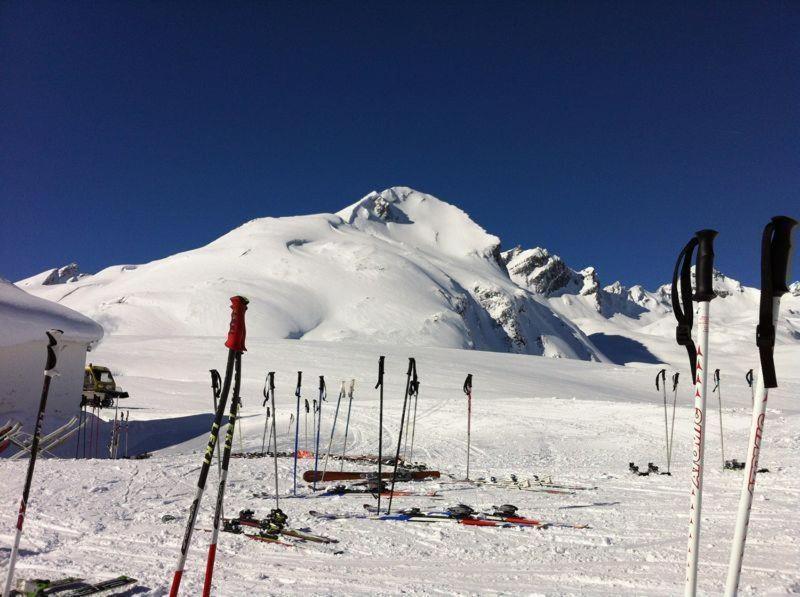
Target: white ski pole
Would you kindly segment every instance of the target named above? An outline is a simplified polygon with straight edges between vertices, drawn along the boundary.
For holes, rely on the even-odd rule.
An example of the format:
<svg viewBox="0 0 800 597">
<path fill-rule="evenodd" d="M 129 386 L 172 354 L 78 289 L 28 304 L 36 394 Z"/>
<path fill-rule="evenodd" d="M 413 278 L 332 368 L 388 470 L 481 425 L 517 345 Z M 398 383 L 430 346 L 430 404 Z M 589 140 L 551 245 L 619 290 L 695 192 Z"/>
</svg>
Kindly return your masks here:
<svg viewBox="0 0 800 597">
<path fill-rule="evenodd" d="M 716 296 L 713 290 L 713 241 L 718 232 L 711 230 L 703 230 L 696 233 L 679 255 L 673 275 L 672 294 L 672 304 L 677 322 L 676 337 L 678 344 L 686 347 L 695 384 L 694 403 L 694 414 L 690 511 L 690 525 L 688 541 L 685 592 L 686 597 L 695 597 L 697 584 L 698 556 L 700 540 L 704 462 L 704 450 L 708 360 L 709 314 L 710 301 Z M 693 344 L 691 336 L 693 320 L 693 298 L 699 302 L 699 331 L 697 344 Z M 697 248 L 696 279 L 696 292 L 692 296 L 691 285 L 691 257 Z M 678 286 L 680 280 L 680 293 Z"/>
<path fill-rule="evenodd" d="M 718 397 L 719 411 L 720 438 L 721 446 L 722 464 L 723 472 L 725 469 L 724 444 L 723 423 L 720 376 L 720 369 L 715 369 L 714 374 L 714 380 L 715 382 L 714 391 L 716 391 Z"/>
<path fill-rule="evenodd" d="M 665 436 L 666 446 L 667 468 L 667 473 L 670 473 L 670 459 L 669 455 L 670 449 L 670 443 L 668 425 L 667 398 L 666 395 L 666 369 L 662 369 L 656 374 L 655 383 L 657 390 L 662 390 L 665 422 Z"/>
<path fill-rule="evenodd" d="M 763 436 L 767 402 L 769 389 L 777 387 L 777 380 L 774 365 L 773 354 L 775 339 L 775 327 L 778 320 L 781 296 L 788 291 L 787 282 L 792 247 L 791 236 L 797 222 L 791 218 L 779 216 L 774 218 L 765 228 L 762 241 L 761 278 L 761 291 L 759 319 L 757 330 L 757 345 L 759 349 L 761 366 L 756 385 L 746 463 L 729 563 L 725 595 L 731 597 L 737 594 L 757 473 L 758 463 Z"/>
</svg>

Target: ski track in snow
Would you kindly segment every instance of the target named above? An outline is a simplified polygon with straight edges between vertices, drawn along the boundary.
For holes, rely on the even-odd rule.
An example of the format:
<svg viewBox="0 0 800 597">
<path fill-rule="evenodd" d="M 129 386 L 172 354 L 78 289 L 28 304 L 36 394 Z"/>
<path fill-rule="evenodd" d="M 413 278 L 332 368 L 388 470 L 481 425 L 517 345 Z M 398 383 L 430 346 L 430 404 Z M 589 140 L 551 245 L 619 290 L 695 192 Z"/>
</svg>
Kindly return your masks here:
<svg viewBox="0 0 800 597">
<path fill-rule="evenodd" d="M 347 453 L 377 453 L 378 392 L 374 388 L 378 354 L 386 354 L 384 454 L 395 453 L 408 355 L 417 357 L 421 385 L 414 457 L 443 472 L 442 479 L 399 486 L 422 490 L 438 489 L 443 499 L 396 496 L 393 508 L 413 506 L 436 510 L 462 502 L 480 508 L 515 503 L 523 515 L 555 522 L 589 524 L 590 528 L 473 528 L 456 524 L 314 519 L 308 511 L 362 512 L 361 504 L 375 501 L 366 495 L 322 497 L 298 482 L 299 497 L 291 497 L 293 459 L 279 459 L 281 502 L 292 526 L 339 538 L 338 545 L 307 543 L 289 549 L 221 532 L 214 581 L 216 595 L 391 594 L 675 595 L 682 593 L 687 539 L 691 445 L 690 388 L 684 383 L 678 396 L 672 476 L 635 477 L 627 472 L 627 462 L 665 464 L 662 397 L 651 385 L 657 366 L 624 367 L 503 354 L 425 348 L 415 349 L 307 342 L 250 340 L 243 361 L 243 427 L 246 451 L 260 451 L 263 423 L 261 389 L 265 370 L 276 370 L 278 450 L 289 448 L 288 415 L 295 410 L 296 369 L 304 369 L 303 398 L 317 397 L 316 375 L 323 374 L 332 389 L 343 379 L 357 378 Z M 16 577 L 82 576 L 99 580 L 123 573 L 139 578 L 138 587 L 121 594 L 167 595 L 207 436 L 203 435 L 140 460 L 39 460 L 28 512 Z M 800 590 L 799 497 L 800 409 L 795 400 L 800 383 L 779 373 L 781 387 L 771 395 L 760 464 L 771 472 L 759 475 L 741 582 L 741 595 L 779 594 Z M 211 395 L 205 372 L 224 363 L 225 351 L 220 340 L 180 339 L 188 346 L 181 352 L 178 341 L 113 336 L 100 347 L 96 360 L 110 365 L 130 394 L 131 420 L 210 413 Z M 716 396 L 709 394 L 699 592 L 710 595 L 722 594 L 742 473 L 721 470 Z M 455 485 L 444 473 L 463 478 L 466 446 L 466 400 L 460 387 L 467 372 L 474 373 L 471 476 L 551 475 L 556 483 L 597 486 L 596 490 L 557 495 L 504 488 Z M 226 516 L 248 507 L 265 516 L 275 501 L 251 495 L 274 490 L 271 459 L 232 459 L 226 493 Z M 182 585 L 184 596 L 201 592 L 209 532 L 217 483 L 216 462 L 210 473 Z M 26 462 L 0 462 L 0 576 L 5 573 Z M 749 423 L 749 389 L 730 380 L 724 398 L 726 458 L 744 459 Z M 336 394 L 324 406 L 321 444 L 328 441 Z M 332 453 L 342 450 L 346 406 L 343 402 Z M 302 459 L 297 474 L 313 467 L 313 459 Z M 147 446 L 145 430 L 131 445 Z M 348 462 L 345 470 L 371 470 Z M 329 470 L 339 470 L 340 461 L 330 461 Z M 161 522 L 166 513 L 178 520 Z"/>
</svg>

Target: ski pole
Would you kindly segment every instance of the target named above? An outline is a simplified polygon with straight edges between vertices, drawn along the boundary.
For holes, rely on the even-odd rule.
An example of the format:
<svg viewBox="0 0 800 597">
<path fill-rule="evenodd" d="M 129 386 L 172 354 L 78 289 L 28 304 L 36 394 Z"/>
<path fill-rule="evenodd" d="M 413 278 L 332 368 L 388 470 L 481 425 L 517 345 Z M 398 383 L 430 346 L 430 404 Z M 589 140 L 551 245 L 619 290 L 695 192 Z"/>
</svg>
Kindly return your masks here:
<svg viewBox="0 0 800 597">
<path fill-rule="evenodd" d="M 314 473 L 314 480 L 312 484 L 312 490 L 316 490 L 319 456 L 319 449 L 321 425 L 322 404 L 326 397 L 326 388 L 324 376 L 319 376 L 319 411 L 317 421 L 315 454 Z"/>
<path fill-rule="evenodd" d="M 467 412 L 468 416 L 467 423 L 467 454 L 466 475 L 466 479 L 469 480 L 470 453 L 471 437 L 471 405 L 472 395 L 471 397 L 472 389 L 472 374 L 468 374 L 463 385 L 463 391 L 467 398 Z"/>
<path fill-rule="evenodd" d="M 708 369 L 709 303 L 716 295 L 713 289 L 713 241 L 718 232 L 711 230 L 703 230 L 696 233 L 679 254 L 674 271 L 671 295 L 673 310 L 677 321 L 676 338 L 678 344 L 686 347 L 695 386 L 694 403 L 694 427 L 690 519 L 690 527 L 688 543 L 685 595 L 691 597 L 696 595 L 698 558 L 701 524 L 706 403 L 707 387 L 705 373 Z M 691 335 L 693 322 L 693 299 L 699 302 L 699 335 L 697 344 L 693 343 Z M 696 269 L 696 292 L 692 297 L 691 284 L 691 257 L 697 248 Z"/>
<path fill-rule="evenodd" d="M 310 406 L 308 400 L 309 399 L 304 399 L 304 406 L 305 410 L 304 419 L 304 451 L 308 452 L 308 416 L 310 410 Z"/>
<path fill-rule="evenodd" d="M 395 484 L 397 476 L 397 472 L 403 435 L 403 429 L 408 399 L 412 384 L 416 382 L 417 376 L 416 366 L 414 358 L 409 358 L 409 364 L 407 374 L 407 382 L 405 390 L 401 415 L 400 422 L 400 428 L 398 438 L 397 448 L 393 465 L 394 465 L 392 476 L 391 490 L 389 496 L 389 502 L 387 508 L 387 514 L 391 514 L 391 509 Z M 377 480 L 380 482 L 380 478 Z"/>
<path fill-rule="evenodd" d="M 402 459 L 404 463 L 407 461 L 407 452 L 410 434 L 409 432 L 411 424 L 411 420 L 412 408 L 409 402 L 409 407 L 406 415 L 405 424 L 405 428 L 406 432 L 405 435 L 403 448 L 402 452 L 403 456 Z M 410 398 L 414 393 L 414 387 L 410 388 L 409 400 L 410 402 Z"/>
<path fill-rule="evenodd" d="M 214 412 L 216 413 L 218 406 L 218 401 L 220 397 L 221 387 L 221 380 L 219 372 L 215 369 L 211 369 L 209 372 L 211 377 Z M 217 441 L 216 446 L 217 461 L 218 475 L 218 479 L 221 475 L 221 460 L 220 445 Z"/>
<path fill-rule="evenodd" d="M 668 473 L 669 471 L 670 473 L 671 459 L 674 443 L 674 430 L 677 399 L 677 390 L 679 378 L 679 372 L 676 371 L 672 376 L 673 406 L 670 431 L 668 447 L 667 466 Z"/>
<path fill-rule="evenodd" d="M 82 395 L 79 410 L 79 419 L 78 432 L 76 435 L 76 447 L 75 458 L 77 459 L 79 454 L 79 450 L 81 437 L 80 429 L 83 425 L 84 417 L 84 412 L 85 410 L 83 397 Z"/>
<path fill-rule="evenodd" d="M 344 440 L 341 463 L 340 464 L 340 471 L 343 471 L 344 464 L 348 438 L 349 428 L 349 424 L 351 412 L 354 390 L 355 379 L 351 379 L 348 392 L 348 396 L 349 400 L 346 421 L 345 433 Z"/>
<path fill-rule="evenodd" d="M 210 597 L 216 551 L 218 541 L 220 521 L 222 517 L 224 496 L 233 440 L 239 409 L 241 405 L 240 389 L 241 385 L 241 353 L 237 353 L 235 359 L 234 384 L 228 423 L 224 445 L 221 475 L 219 481 L 216 505 L 213 521 L 211 542 L 209 546 L 203 591 L 203 597 Z"/>
<path fill-rule="evenodd" d="M 228 423 L 225 439 L 218 488 L 212 531 L 212 538 L 209 548 L 203 592 L 204 597 L 209 595 L 215 560 L 219 529 L 219 522 L 223 515 L 224 494 L 233 442 L 234 430 L 242 403 L 240 395 L 241 379 L 241 353 L 237 353 L 234 365 L 234 384 Z"/>
<path fill-rule="evenodd" d="M 126 411 L 125 428 L 125 442 L 124 453 L 126 460 L 129 456 L 128 447 L 129 432 L 130 426 L 129 421 L 130 411 L 128 410 Z"/>
<path fill-rule="evenodd" d="M 411 442 L 409 456 L 408 460 L 413 463 L 413 453 L 415 438 L 415 434 L 417 414 L 417 409 L 419 393 L 419 382 L 417 381 L 413 389 L 414 401 L 414 405 L 413 409 L 414 413 L 412 419 L 411 438 Z"/>
<path fill-rule="evenodd" d="M 775 327 L 778 320 L 781 298 L 788 290 L 787 283 L 792 246 L 792 233 L 797 222 L 790 218 L 778 215 L 765 227 L 762 239 L 761 272 L 761 290 L 758 327 L 756 334 L 760 360 L 760 373 L 757 379 L 746 463 L 729 563 L 725 595 L 731 597 L 737 594 L 757 473 L 759 456 L 762 442 L 769 389 L 777 387 L 777 383 L 773 355 L 775 340 Z"/>
<path fill-rule="evenodd" d="M 244 454 L 243 432 L 242 428 L 243 426 L 241 422 L 237 427 L 237 433 L 239 441 L 240 452 Z M 243 405 L 240 405 L 241 409 Z M 240 417 L 241 419 L 241 414 Z"/>
<path fill-rule="evenodd" d="M 714 374 L 714 379 L 715 385 L 712 391 L 712 393 L 716 392 L 718 397 L 719 405 L 720 440 L 721 444 L 721 448 L 723 471 L 725 470 L 724 443 L 722 412 L 721 390 L 720 379 L 720 369 L 715 369 Z"/>
<path fill-rule="evenodd" d="M 18 556 L 20 542 L 37 456 L 39 449 L 39 444 L 46 408 L 51 379 L 59 374 L 56 368 L 59 354 L 63 348 L 63 344 L 59 344 L 62 338 L 63 331 L 55 329 L 51 329 L 46 332 L 48 340 L 46 365 L 45 365 L 43 386 L 31 443 L 30 457 L 16 524 L 16 531 L 11 553 L 3 597 L 9 597 L 12 586 L 15 567 Z"/>
<path fill-rule="evenodd" d="M 277 416 L 275 406 L 275 395 L 274 372 L 268 372 L 268 392 L 270 396 L 272 411 L 272 426 L 270 432 L 273 442 L 273 456 L 275 483 L 275 493 L 276 509 L 279 509 L 279 492 L 278 469 L 278 460 L 276 421 Z"/>
<path fill-rule="evenodd" d="M 379 416 L 378 453 L 377 476 L 378 482 L 382 481 L 382 473 L 383 419 L 384 376 L 384 372 L 385 356 L 380 356 L 378 366 L 378 378 L 375 389 L 379 389 Z M 380 514 L 381 498 L 381 492 L 377 491 L 377 513 Z"/>
<path fill-rule="evenodd" d="M 293 495 L 297 496 L 297 471 L 299 440 L 299 423 L 300 405 L 301 393 L 302 371 L 298 371 L 297 385 L 295 395 L 297 399 L 297 408 L 295 433 L 294 452 L 294 462 L 293 485 Z"/>
<path fill-rule="evenodd" d="M 209 472 L 231 386 L 231 379 L 237 354 L 245 351 L 245 339 L 246 335 L 245 318 L 248 301 L 244 296 L 233 296 L 231 300 L 231 319 L 229 331 L 225 346 L 229 349 L 224 380 L 210 435 L 203 459 L 195 497 L 190 507 L 189 515 L 170 591 L 170 597 L 176 597 L 178 593 L 191 539 L 195 525 L 200 503 L 205 489 L 207 477 Z"/>
<path fill-rule="evenodd" d="M 754 390 L 753 383 L 754 379 L 753 374 L 753 369 L 751 368 L 746 374 L 745 378 L 747 383 L 751 390 L 751 407 L 754 401 Z"/>
<path fill-rule="evenodd" d="M 668 427 L 667 399 L 666 394 L 666 369 L 661 369 L 657 374 L 655 378 L 655 384 L 657 391 L 661 390 L 663 394 L 663 400 L 665 423 L 666 452 L 667 460 L 667 471 L 669 474 L 669 459 L 670 443 Z"/>
<path fill-rule="evenodd" d="M 324 462 L 322 478 L 324 479 L 327 469 L 332 443 L 341 402 L 342 398 L 346 396 L 346 382 L 342 380 L 336 406 L 334 419 L 332 425 L 331 432 Z"/>
<path fill-rule="evenodd" d="M 262 436 L 262 448 L 261 452 L 262 456 L 265 455 L 265 445 L 266 441 L 267 429 L 269 425 L 270 415 L 270 407 L 268 406 L 269 396 L 269 373 L 265 381 L 263 392 L 264 400 L 261 406 L 266 408 L 265 413 L 265 421 L 264 430 Z"/>
</svg>

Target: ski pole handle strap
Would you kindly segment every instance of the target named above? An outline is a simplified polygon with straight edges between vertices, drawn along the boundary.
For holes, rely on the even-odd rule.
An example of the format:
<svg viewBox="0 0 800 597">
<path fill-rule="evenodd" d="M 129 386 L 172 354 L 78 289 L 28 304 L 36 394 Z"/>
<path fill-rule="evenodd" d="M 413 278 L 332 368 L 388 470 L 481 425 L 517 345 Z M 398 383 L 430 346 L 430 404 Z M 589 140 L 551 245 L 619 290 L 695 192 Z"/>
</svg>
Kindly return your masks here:
<svg viewBox="0 0 800 597">
<path fill-rule="evenodd" d="M 698 243 L 697 256 L 697 260 L 695 272 L 696 284 L 695 300 L 699 302 L 709 301 L 717 296 L 713 289 L 713 279 L 714 257 L 713 241 L 718 234 L 715 230 L 706 229 L 695 233 Z"/>
<path fill-rule="evenodd" d="M 747 383 L 749 387 L 752 387 L 753 381 L 753 369 L 750 369 L 746 374 L 745 378 Z"/>
<path fill-rule="evenodd" d="M 54 329 L 50 329 L 45 332 L 48 338 L 47 357 L 44 374 L 49 377 L 60 375 L 56 368 L 57 366 L 58 357 L 63 349 L 63 343 L 61 343 L 63 332 L 62 330 Z"/>
<path fill-rule="evenodd" d="M 762 240 L 761 279 L 761 291 L 759 315 L 759 322 L 756 333 L 756 343 L 759 349 L 761 368 L 765 388 L 778 387 L 773 357 L 775 341 L 774 310 L 776 300 L 788 291 L 787 280 L 792 249 L 792 233 L 798 221 L 785 216 L 776 216 L 765 227 Z"/>
<path fill-rule="evenodd" d="M 463 392 L 468 395 L 471 393 L 472 387 L 472 379 L 473 375 L 472 374 L 468 374 L 464 382 L 463 387 Z"/>
<path fill-rule="evenodd" d="M 228 337 L 225 343 L 226 347 L 237 352 L 242 352 L 246 351 L 245 342 L 246 333 L 245 318 L 245 314 L 249 300 L 242 296 L 235 296 L 230 299 L 232 313 Z"/>
<path fill-rule="evenodd" d="M 661 378 L 661 382 L 665 384 L 666 376 L 666 370 L 662 368 L 657 374 L 655 378 L 655 384 L 657 391 L 660 390 L 660 385 L 659 378 Z"/>
<path fill-rule="evenodd" d="M 676 328 L 676 340 L 679 345 L 686 347 L 689 358 L 693 384 L 695 380 L 697 352 L 691 336 L 693 324 L 693 310 L 691 288 L 691 259 L 698 242 L 696 235 L 685 246 L 679 255 L 674 268 L 671 291 L 671 300 L 674 314 L 678 324 Z"/>
</svg>

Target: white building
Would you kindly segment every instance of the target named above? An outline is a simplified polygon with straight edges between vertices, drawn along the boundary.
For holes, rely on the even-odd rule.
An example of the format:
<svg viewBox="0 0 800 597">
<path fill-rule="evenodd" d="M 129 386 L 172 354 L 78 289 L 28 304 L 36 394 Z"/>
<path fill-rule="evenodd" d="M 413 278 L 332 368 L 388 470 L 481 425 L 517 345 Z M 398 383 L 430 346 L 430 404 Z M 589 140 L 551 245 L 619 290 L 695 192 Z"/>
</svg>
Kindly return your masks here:
<svg viewBox="0 0 800 597">
<path fill-rule="evenodd" d="M 63 347 L 57 368 L 61 375 L 52 379 L 44 425 L 45 430 L 51 430 L 70 417 L 78 415 L 87 350 L 103 337 L 103 329 L 99 324 L 71 309 L 48 300 L 33 296 L 0 277 L 0 425 L 9 419 L 21 422 L 28 431 L 32 429 L 40 399 L 46 355 L 47 338 L 45 331 L 52 328 L 63 330 Z"/>
</svg>

